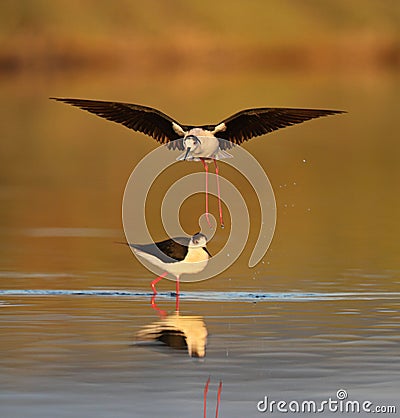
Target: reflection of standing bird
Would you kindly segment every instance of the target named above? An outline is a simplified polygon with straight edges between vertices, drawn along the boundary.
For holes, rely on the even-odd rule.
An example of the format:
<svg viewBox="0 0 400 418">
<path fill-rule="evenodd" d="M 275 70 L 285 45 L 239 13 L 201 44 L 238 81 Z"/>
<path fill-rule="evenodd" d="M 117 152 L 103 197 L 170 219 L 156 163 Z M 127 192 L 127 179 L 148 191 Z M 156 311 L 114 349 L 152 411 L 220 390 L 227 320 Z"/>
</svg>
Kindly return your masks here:
<svg viewBox="0 0 400 418">
<path fill-rule="evenodd" d="M 207 340 L 207 329 L 201 316 L 183 316 L 176 312 L 175 313 L 151 324 L 145 326 L 138 331 L 137 335 L 137 339 L 146 341 L 147 340 L 159 341 L 173 348 L 180 349 L 187 349 L 190 357 L 204 357 Z"/>
<path fill-rule="evenodd" d="M 217 160 L 230 157 L 226 150 L 235 145 L 240 145 L 251 138 L 269 133 L 273 131 L 319 117 L 342 113 L 344 111 L 317 109 L 275 108 L 258 108 L 242 110 L 216 124 L 196 126 L 192 125 L 182 125 L 161 111 L 149 107 L 128 103 L 66 98 L 52 98 L 78 107 L 114 122 L 119 123 L 135 131 L 141 132 L 152 137 L 161 143 L 168 143 L 168 148 L 186 151 L 177 159 L 193 161 L 202 161 L 207 175 L 208 171 L 207 162 L 214 161 L 217 178 L 217 183 L 220 223 L 223 228 L 222 209 L 220 195 Z M 208 208 L 208 179 L 206 176 L 206 215 L 209 225 Z"/>
<path fill-rule="evenodd" d="M 150 262 L 155 266 L 165 271 L 164 273 L 151 282 L 151 286 L 154 293 L 157 293 L 155 286 L 158 282 L 169 273 L 176 277 L 176 294 L 179 295 L 179 282 L 181 274 L 193 274 L 201 272 L 206 266 L 211 256 L 206 247 L 207 237 L 201 233 L 197 233 L 190 238 L 186 237 L 180 237 L 145 245 L 134 244 L 128 243 L 135 254 Z"/>
</svg>

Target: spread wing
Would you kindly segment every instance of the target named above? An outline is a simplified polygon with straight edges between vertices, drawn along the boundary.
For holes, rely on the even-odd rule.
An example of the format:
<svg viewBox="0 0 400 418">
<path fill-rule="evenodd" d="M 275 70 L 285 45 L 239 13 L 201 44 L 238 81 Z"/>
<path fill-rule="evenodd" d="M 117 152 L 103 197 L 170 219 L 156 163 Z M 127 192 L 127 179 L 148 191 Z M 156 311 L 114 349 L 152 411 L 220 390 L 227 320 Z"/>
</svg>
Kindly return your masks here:
<svg viewBox="0 0 400 418">
<path fill-rule="evenodd" d="M 169 116 L 158 110 L 145 106 L 128 103 L 68 98 L 49 98 L 58 101 L 63 102 L 82 109 L 113 122 L 119 123 L 131 129 L 145 134 L 153 138 L 162 144 L 168 143 L 182 138 L 187 127 L 181 125 Z M 180 150 L 184 149 L 182 140 L 169 144 L 170 149 L 178 148 Z"/>
<path fill-rule="evenodd" d="M 225 140 L 220 142 L 221 149 L 231 148 L 235 144 L 240 144 L 254 137 L 266 134 L 276 130 L 304 122 L 312 119 L 336 114 L 345 113 L 345 111 L 317 109 L 276 108 L 257 108 L 243 110 L 238 112 L 224 120 L 215 126 L 215 136 Z M 230 141 L 232 145 L 224 141 Z"/>
</svg>

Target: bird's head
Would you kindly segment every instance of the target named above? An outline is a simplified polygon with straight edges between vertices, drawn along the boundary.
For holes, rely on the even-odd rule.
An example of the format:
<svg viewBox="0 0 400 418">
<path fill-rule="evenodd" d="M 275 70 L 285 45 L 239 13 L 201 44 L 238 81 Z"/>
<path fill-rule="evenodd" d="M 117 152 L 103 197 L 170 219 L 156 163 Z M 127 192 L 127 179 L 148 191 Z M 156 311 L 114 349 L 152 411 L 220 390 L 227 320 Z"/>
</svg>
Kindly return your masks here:
<svg viewBox="0 0 400 418">
<path fill-rule="evenodd" d="M 204 234 L 200 233 L 196 233 L 198 234 L 193 235 L 190 241 L 189 246 L 192 247 L 205 247 L 207 242 L 207 238 Z"/>
<path fill-rule="evenodd" d="M 190 153 L 192 153 L 197 149 L 200 144 L 201 146 L 201 142 L 197 136 L 193 135 L 187 135 L 184 139 L 184 146 L 186 150 L 186 153 L 184 157 L 184 160 L 186 160 Z"/>
</svg>

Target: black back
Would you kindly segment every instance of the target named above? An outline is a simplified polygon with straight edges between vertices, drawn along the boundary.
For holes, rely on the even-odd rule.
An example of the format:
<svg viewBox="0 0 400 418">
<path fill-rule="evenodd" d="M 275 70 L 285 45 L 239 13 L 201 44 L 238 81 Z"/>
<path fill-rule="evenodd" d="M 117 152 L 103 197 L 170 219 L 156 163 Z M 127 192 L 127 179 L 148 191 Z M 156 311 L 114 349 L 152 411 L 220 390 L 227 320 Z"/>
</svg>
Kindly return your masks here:
<svg viewBox="0 0 400 418">
<path fill-rule="evenodd" d="M 179 261 L 183 261 L 187 255 L 190 238 L 184 237 L 178 237 L 151 244 L 147 244 L 143 245 L 137 244 L 127 244 L 131 247 L 135 248 L 139 250 L 155 256 L 165 263 L 171 263 Z"/>
</svg>

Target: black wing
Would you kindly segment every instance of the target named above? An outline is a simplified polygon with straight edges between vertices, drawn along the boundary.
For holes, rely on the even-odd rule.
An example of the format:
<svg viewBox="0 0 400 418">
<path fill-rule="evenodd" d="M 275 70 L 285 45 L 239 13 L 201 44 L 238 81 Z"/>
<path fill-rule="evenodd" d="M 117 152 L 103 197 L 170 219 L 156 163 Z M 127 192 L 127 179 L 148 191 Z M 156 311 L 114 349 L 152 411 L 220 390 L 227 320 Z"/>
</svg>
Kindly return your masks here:
<svg viewBox="0 0 400 418">
<path fill-rule="evenodd" d="M 155 335 L 155 339 L 165 344 L 170 347 L 177 349 L 187 349 L 187 342 L 185 334 L 181 330 L 167 329 L 161 329 L 157 335 Z"/>
<path fill-rule="evenodd" d="M 243 110 L 235 114 L 220 122 L 217 126 L 221 124 L 225 124 L 225 129 L 217 132 L 216 137 L 221 138 L 234 144 L 240 144 L 254 137 L 266 134 L 276 130 L 304 122 L 308 120 L 325 116 L 343 113 L 346 112 L 335 110 L 313 109 L 279 108 L 257 108 Z M 220 141 L 220 145 L 222 149 L 231 148 L 230 144 L 224 141 Z"/>
<path fill-rule="evenodd" d="M 147 326 L 138 332 L 138 338 L 146 340 L 152 340 L 159 341 L 173 348 L 178 349 L 187 349 L 187 341 L 186 336 L 183 331 L 178 329 L 171 324 L 160 322 L 158 322 Z"/>
<path fill-rule="evenodd" d="M 173 122 L 185 130 L 187 128 L 181 125 L 169 116 L 158 110 L 145 106 L 128 103 L 91 100 L 84 99 L 62 98 L 49 98 L 54 100 L 63 102 L 80 108 L 96 115 L 114 122 L 119 123 L 135 131 L 141 132 L 152 137 L 162 144 L 177 140 L 182 137 L 173 129 Z M 171 143 L 169 148 L 184 150 L 182 141 Z"/>
<path fill-rule="evenodd" d="M 170 239 L 160 242 L 152 244 L 138 245 L 140 244 L 128 244 L 129 246 L 157 257 L 162 261 L 166 263 L 172 263 L 178 261 L 183 261 L 187 255 L 190 238 L 182 237 L 177 237 L 179 238 Z"/>
</svg>

